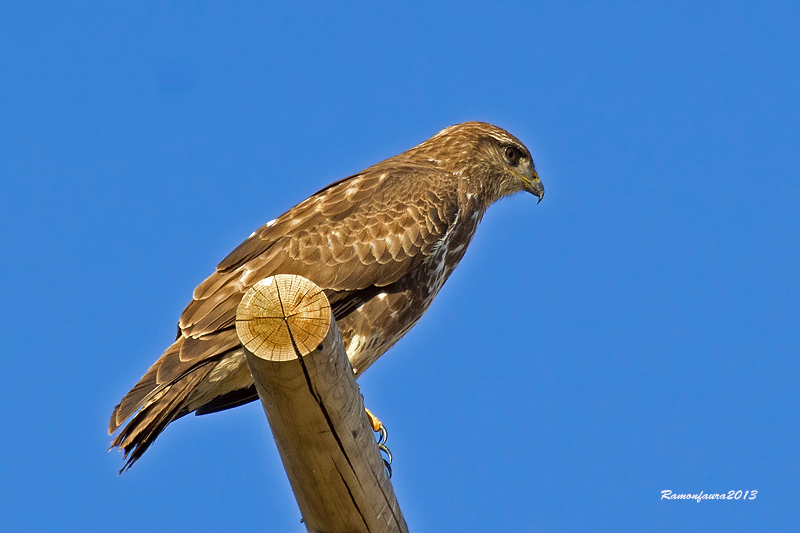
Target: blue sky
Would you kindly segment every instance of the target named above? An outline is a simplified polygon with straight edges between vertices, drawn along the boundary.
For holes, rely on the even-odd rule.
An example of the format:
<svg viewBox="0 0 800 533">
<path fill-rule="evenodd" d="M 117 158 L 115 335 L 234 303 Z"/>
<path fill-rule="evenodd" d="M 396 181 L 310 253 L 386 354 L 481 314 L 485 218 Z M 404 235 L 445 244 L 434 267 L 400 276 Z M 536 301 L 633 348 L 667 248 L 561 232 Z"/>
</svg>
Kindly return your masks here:
<svg viewBox="0 0 800 533">
<path fill-rule="evenodd" d="M 403 151 L 453 123 L 480 119 L 507 128 L 530 147 L 548 194 L 541 204 L 521 194 L 489 210 L 464 260 L 420 323 L 359 380 L 368 404 L 389 427 L 397 496 L 412 531 L 778 531 L 795 527 L 797 515 L 800 268 L 800 104 L 800 9 L 796 2 L 665 2 L 349 3 L 270 6 L 253 2 L 5 3 L 0 8 L 0 231 L 4 331 L 0 481 L 2 520 L 6 531 L 304 530 L 260 406 L 253 404 L 217 415 L 185 418 L 170 426 L 134 468 L 120 477 L 121 454 L 107 452 L 109 411 L 173 339 L 177 318 L 197 284 L 250 232 L 328 183 Z M 685 493 L 757 490 L 755 501 L 660 501 L 661 490 Z"/>
</svg>

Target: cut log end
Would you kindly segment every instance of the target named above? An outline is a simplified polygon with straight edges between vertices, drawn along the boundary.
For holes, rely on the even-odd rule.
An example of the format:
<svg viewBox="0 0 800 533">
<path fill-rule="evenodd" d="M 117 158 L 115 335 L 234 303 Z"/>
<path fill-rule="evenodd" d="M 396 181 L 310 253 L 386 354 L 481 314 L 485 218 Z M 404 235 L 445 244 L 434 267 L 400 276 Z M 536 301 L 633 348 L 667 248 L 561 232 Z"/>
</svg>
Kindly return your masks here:
<svg viewBox="0 0 800 533">
<path fill-rule="evenodd" d="M 312 282 L 301 276 L 280 274 L 268 277 L 258 282 L 247 292 L 237 308 L 236 319 L 236 328 L 238 336 L 248 350 L 259 358 L 274 361 L 289 361 L 306 355 L 314 350 L 324 339 L 330 327 L 331 321 L 331 312 L 329 303 L 322 290 Z"/>
</svg>

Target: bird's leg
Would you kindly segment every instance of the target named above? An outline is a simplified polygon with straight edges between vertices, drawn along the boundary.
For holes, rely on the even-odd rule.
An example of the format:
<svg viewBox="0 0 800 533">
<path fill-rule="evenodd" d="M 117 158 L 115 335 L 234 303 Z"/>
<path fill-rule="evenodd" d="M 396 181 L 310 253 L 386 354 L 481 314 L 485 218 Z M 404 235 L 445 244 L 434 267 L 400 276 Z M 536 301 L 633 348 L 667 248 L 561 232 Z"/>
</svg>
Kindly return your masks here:
<svg viewBox="0 0 800 533">
<path fill-rule="evenodd" d="M 374 432 L 380 432 L 384 431 L 383 424 L 369 409 L 365 407 L 365 410 L 368 417 L 371 425 Z"/>
<path fill-rule="evenodd" d="M 368 417 L 371 426 L 374 432 L 379 433 L 379 436 L 377 442 L 379 450 L 385 453 L 386 457 L 382 457 L 385 467 L 390 479 L 392 475 L 392 470 L 391 466 L 392 460 L 392 453 L 386 445 L 388 437 L 388 430 L 383 424 L 366 406 L 364 409 Z M 363 401 L 363 394 L 362 396 L 362 403 Z"/>
</svg>

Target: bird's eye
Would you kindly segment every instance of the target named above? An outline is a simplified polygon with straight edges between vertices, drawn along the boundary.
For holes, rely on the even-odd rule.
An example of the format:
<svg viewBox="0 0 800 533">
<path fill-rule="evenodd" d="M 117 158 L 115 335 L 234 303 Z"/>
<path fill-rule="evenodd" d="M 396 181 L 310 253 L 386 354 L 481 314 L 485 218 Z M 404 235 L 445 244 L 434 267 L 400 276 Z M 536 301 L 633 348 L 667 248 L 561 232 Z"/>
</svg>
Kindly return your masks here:
<svg viewBox="0 0 800 533">
<path fill-rule="evenodd" d="M 505 148 L 504 153 L 505 157 L 510 164 L 516 165 L 519 159 L 519 151 L 515 148 L 511 146 Z"/>
</svg>

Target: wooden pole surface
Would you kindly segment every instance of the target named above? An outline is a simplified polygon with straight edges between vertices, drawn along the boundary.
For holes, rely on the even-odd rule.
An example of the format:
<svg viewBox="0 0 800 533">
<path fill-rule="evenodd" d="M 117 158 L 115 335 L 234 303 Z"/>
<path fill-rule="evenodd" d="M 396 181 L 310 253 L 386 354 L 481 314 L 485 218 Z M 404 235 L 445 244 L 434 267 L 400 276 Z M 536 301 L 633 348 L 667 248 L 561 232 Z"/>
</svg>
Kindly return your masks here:
<svg viewBox="0 0 800 533">
<path fill-rule="evenodd" d="M 237 310 L 236 330 L 245 348 L 246 358 L 281 457 L 308 531 L 330 533 L 379 532 L 408 532 L 364 408 L 363 401 L 324 292 L 310 280 L 296 275 L 276 275 L 260 281 L 247 291 Z"/>
</svg>

